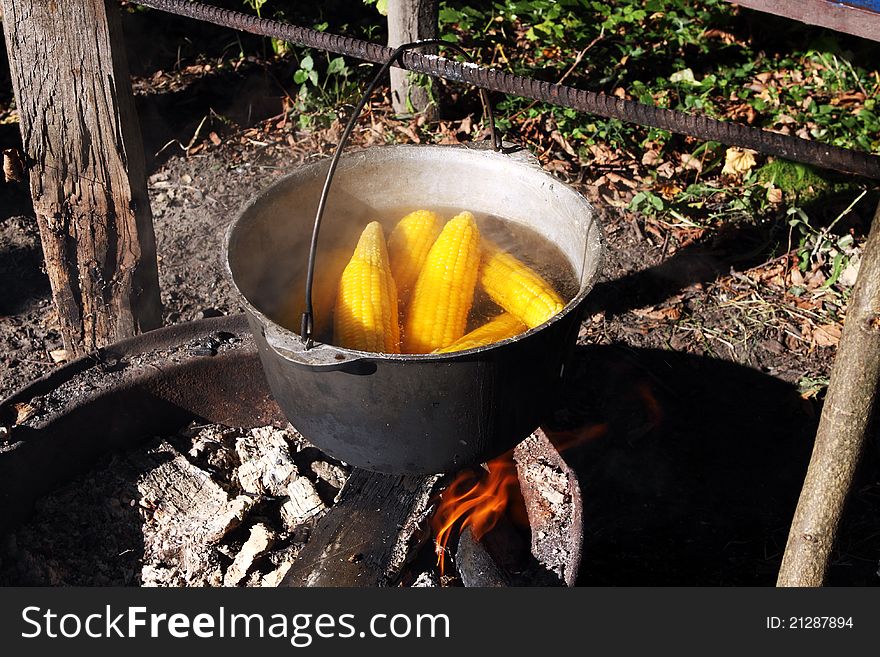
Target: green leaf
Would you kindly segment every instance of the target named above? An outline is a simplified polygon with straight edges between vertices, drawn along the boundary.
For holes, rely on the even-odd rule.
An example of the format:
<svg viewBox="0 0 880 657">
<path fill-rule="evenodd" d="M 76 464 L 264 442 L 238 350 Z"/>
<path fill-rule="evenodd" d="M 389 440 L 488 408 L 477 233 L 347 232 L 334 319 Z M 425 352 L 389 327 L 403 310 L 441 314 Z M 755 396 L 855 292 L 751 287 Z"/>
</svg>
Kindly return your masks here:
<svg viewBox="0 0 880 657">
<path fill-rule="evenodd" d="M 312 71 L 314 67 L 314 63 L 313 59 L 310 55 L 306 55 L 300 62 L 300 68 L 306 71 Z"/>
<path fill-rule="evenodd" d="M 828 279 L 819 289 L 828 289 L 838 280 L 844 268 L 844 258 L 843 254 L 838 253 L 833 260 L 831 276 Z"/>
<path fill-rule="evenodd" d="M 345 61 L 343 57 L 337 57 L 329 61 L 327 69 L 327 74 L 330 75 L 340 73 L 344 71 L 346 67 L 345 65 Z"/>
<path fill-rule="evenodd" d="M 697 84 L 693 71 L 689 67 L 676 72 L 669 76 L 669 81 L 673 83 L 678 83 Z"/>
<path fill-rule="evenodd" d="M 308 72 L 308 78 L 311 83 L 316 86 L 318 86 L 318 75 L 316 71 L 312 70 Z"/>
<path fill-rule="evenodd" d="M 298 69 L 294 74 L 294 82 L 297 84 L 301 84 L 305 82 L 308 78 L 308 72 L 302 69 Z"/>
</svg>

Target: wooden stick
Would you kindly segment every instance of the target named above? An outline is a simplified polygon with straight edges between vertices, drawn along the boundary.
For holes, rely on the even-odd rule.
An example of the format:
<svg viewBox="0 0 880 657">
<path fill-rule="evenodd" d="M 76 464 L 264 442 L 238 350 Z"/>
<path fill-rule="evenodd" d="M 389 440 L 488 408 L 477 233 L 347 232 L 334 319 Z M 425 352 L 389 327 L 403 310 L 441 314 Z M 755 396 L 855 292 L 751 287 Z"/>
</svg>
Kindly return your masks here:
<svg viewBox="0 0 880 657">
<path fill-rule="evenodd" d="M 438 0 L 389 0 L 387 7 L 388 39 L 388 46 L 393 47 L 416 40 L 438 37 L 438 18 L 439 4 Z M 392 107 L 397 114 L 407 115 L 413 112 L 426 112 L 426 119 L 432 120 L 437 118 L 437 107 L 433 104 L 426 89 L 410 83 L 411 72 L 394 67 L 390 71 Z M 426 48 L 418 52 L 425 54 L 436 53 L 436 48 Z"/>
<path fill-rule="evenodd" d="M 811 459 L 791 527 L 777 582 L 777 586 L 821 586 L 824 581 L 830 551 L 833 545 L 840 518 L 866 438 L 874 408 L 880 379 L 880 206 L 878 206 L 864 250 L 859 273 L 849 306 L 834 365 Z"/>
<path fill-rule="evenodd" d="M 145 178 L 143 148 L 134 106 L 117 0 L 0 0 L 4 17 L 3 24 L 33 202 L 40 231 L 46 265 L 66 349 L 75 356 L 159 325 L 161 320 L 155 240 Z"/>
</svg>

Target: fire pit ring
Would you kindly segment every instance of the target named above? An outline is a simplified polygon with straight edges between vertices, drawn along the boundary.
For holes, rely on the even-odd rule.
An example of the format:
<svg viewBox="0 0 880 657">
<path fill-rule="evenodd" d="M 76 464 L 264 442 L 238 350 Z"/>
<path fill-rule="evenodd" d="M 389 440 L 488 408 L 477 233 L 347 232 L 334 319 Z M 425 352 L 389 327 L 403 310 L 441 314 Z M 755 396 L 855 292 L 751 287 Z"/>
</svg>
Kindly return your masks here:
<svg viewBox="0 0 880 657">
<path fill-rule="evenodd" d="M 173 434 L 194 420 L 248 429 L 267 425 L 286 426 L 287 421 L 271 397 L 244 314 L 177 325 L 122 341 L 64 366 L 15 392 L 0 404 L 0 534 L 9 533 L 28 519 L 38 499 L 92 468 L 106 453 L 132 450 L 158 436 Z M 549 518 L 538 500 L 536 521 L 539 531 L 532 550 L 570 586 L 576 577 L 582 540 L 580 495 L 575 478 L 568 474 L 562 491 L 568 500 L 558 540 L 568 548 L 560 555 L 547 553 L 544 522 Z M 532 468 L 553 468 L 562 473 L 569 471 L 541 434 L 517 447 L 517 462 Z M 362 585 L 368 576 L 356 571 L 364 565 L 345 561 L 319 577 L 332 577 L 324 585 Z M 328 513 L 352 518 L 344 500 L 359 500 L 359 490 L 356 486 L 342 495 L 342 505 Z M 397 524 L 378 517 L 366 523 L 376 535 Z M 540 496 L 540 491 L 525 473 L 521 479 L 525 495 Z M 326 530 L 349 527 L 351 522 L 338 523 L 327 517 Z M 401 479 L 397 476 L 363 473 L 380 481 Z M 325 559 L 319 560 L 325 569 L 332 565 Z M 286 585 L 300 584 L 290 576 Z M 381 552 L 381 539 L 374 543 Z M 334 541 L 344 538 L 333 534 Z"/>
</svg>

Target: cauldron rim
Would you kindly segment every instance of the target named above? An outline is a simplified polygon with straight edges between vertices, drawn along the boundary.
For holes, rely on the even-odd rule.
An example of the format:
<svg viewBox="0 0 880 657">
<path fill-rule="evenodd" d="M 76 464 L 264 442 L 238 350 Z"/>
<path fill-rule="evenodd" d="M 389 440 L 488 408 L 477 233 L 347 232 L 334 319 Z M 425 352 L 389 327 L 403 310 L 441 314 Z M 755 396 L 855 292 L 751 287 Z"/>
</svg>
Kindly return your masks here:
<svg viewBox="0 0 880 657">
<path fill-rule="evenodd" d="M 358 350 L 316 341 L 308 351 L 321 350 L 339 354 L 348 362 L 363 360 L 378 360 L 400 362 L 448 362 L 483 354 L 529 338 L 566 317 L 572 312 L 578 312 L 597 281 L 605 263 L 606 241 L 599 217 L 593 216 L 592 221 L 596 229 L 591 237 L 596 241 L 589 274 L 582 274 L 578 292 L 565 305 L 563 309 L 545 322 L 515 336 L 489 344 L 455 352 L 418 354 L 393 354 Z M 223 245 L 223 263 L 227 276 L 248 314 L 252 315 L 263 326 L 270 327 L 276 340 L 301 353 L 304 345 L 301 336 L 296 332 L 278 323 L 254 305 L 237 284 L 230 261 L 231 244 L 242 220 L 251 208 L 270 196 L 291 179 L 302 177 L 309 170 L 318 171 L 329 166 L 330 157 L 298 166 L 244 202 L 226 230 Z M 595 208 L 586 197 L 569 184 L 553 176 L 541 167 L 537 159 L 527 150 L 506 148 L 499 152 L 494 151 L 488 141 L 459 144 L 396 144 L 373 146 L 348 151 L 342 155 L 342 160 L 349 160 L 370 152 L 408 149 L 435 150 L 459 149 L 472 152 L 481 157 L 505 158 L 507 162 L 530 167 L 537 173 L 545 176 L 555 185 L 560 185 L 579 198 L 595 212 Z"/>
</svg>

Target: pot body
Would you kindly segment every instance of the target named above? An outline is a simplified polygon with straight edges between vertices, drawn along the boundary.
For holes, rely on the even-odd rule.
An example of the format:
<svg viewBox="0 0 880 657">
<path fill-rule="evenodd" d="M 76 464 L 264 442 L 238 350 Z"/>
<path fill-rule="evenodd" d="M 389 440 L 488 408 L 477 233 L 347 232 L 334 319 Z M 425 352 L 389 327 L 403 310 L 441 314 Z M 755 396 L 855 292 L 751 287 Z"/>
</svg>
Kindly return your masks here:
<svg viewBox="0 0 880 657">
<path fill-rule="evenodd" d="M 557 246 L 572 266 L 579 288 L 562 312 L 548 322 L 517 337 L 493 345 L 451 354 L 397 355 L 366 353 L 319 343 L 308 350 L 298 335 L 277 323 L 280 302 L 302 291 L 291 289 L 305 271 L 315 207 L 328 166 L 326 161 L 295 170 L 249 202 L 227 232 L 227 267 L 241 296 L 270 388 L 292 425 L 316 446 L 352 465 L 382 472 L 424 474 L 452 471 L 493 458 L 517 444 L 542 422 L 559 392 L 565 363 L 576 342 L 582 303 L 598 275 L 604 248 L 594 209 L 580 194 L 541 170 L 529 157 L 496 153 L 491 150 L 444 146 L 388 146 L 347 154 L 341 159 L 328 200 L 316 264 L 316 280 L 320 277 L 323 253 L 351 249 L 365 223 L 380 219 L 389 231 L 404 212 L 420 208 L 448 208 L 504 218 L 524 225 Z"/>
</svg>

